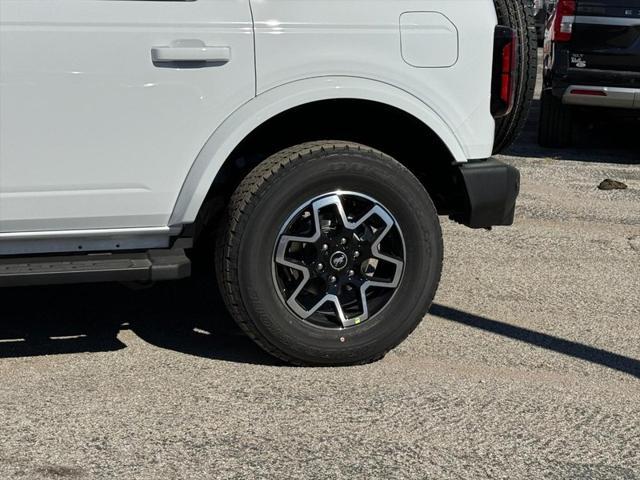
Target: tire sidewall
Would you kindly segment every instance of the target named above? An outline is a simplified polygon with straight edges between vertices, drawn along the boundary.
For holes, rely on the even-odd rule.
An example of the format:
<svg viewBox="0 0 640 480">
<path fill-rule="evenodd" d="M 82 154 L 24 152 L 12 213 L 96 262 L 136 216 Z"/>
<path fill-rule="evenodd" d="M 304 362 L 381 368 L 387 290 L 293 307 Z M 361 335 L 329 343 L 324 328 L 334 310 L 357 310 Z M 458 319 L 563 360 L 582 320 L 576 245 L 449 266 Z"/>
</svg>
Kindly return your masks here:
<svg viewBox="0 0 640 480">
<path fill-rule="evenodd" d="M 434 207 L 425 190 L 413 175 L 393 159 L 353 152 L 319 153 L 300 159 L 274 177 L 263 190 L 242 232 L 239 250 L 238 280 L 243 303 L 255 326 L 269 343 L 306 363 L 354 363 L 382 354 L 402 341 L 422 319 L 432 301 L 440 275 L 442 260 L 442 247 L 440 227 Z M 384 309 L 360 325 L 344 329 L 327 329 L 311 325 L 294 315 L 282 301 L 273 280 L 272 270 L 275 245 L 282 227 L 293 212 L 305 203 L 316 197 L 336 190 L 351 191 L 367 195 L 379 202 L 395 217 L 402 231 L 405 243 L 406 260 L 402 279 L 394 295 Z"/>
</svg>

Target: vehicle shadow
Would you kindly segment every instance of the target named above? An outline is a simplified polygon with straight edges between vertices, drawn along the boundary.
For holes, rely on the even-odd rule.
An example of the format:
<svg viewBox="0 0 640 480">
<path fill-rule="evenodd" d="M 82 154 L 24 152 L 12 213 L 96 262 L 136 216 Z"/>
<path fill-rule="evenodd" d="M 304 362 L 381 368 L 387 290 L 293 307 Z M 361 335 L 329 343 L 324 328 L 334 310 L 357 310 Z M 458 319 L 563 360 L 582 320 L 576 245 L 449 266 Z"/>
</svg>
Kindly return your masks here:
<svg viewBox="0 0 640 480">
<path fill-rule="evenodd" d="M 583 115 L 576 120 L 574 127 L 574 146 L 562 149 L 552 149 L 539 146 L 537 141 L 538 121 L 540 113 L 540 99 L 535 99 L 532 104 L 531 111 L 524 129 L 517 142 L 502 154 L 508 156 L 530 158 L 548 158 L 567 161 L 574 161 L 621 164 L 627 165 L 640 164 L 640 136 L 638 132 L 640 125 L 640 119 L 625 118 L 618 118 L 610 116 Z"/>
<path fill-rule="evenodd" d="M 596 364 L 640 378 L 640 360 L 625 356 L 587 345 L 495 320 L 476 315 L 443 305 L 434 304 L 430 310 L 430 314 L 450 321 L 499 335 L 552 351 Z"/>
<path fill-rule="evenodd" d="M 191 280 L 168 282 L 144 289 L 131 289 L 119 284 L 35 287 L 0 289 L 0 301 L 2 312 L 0 323 L 0 358 L 22 357 L 87 352 L 108 352 L 127 348 L 118 336 L 121 330 L 130 330 L 146 342 L 157 347 L 206 358 L 243 363 L 277 365 L 283 363 L 265 353 L 238 329 L 226 310 L 215 285 L 207 286 Z"/>
<path fill-rule="evenodd" d="M 3 306 L 3 313 L 0 322 L 0 358 L 8 358 L 88 352 L 103 352 L 116 351 L 127 347 L 118 337 L 120 330 L 130 330 L 146 342 L 157 347 L 199 357 L 233 362 L 275 366 L 284 364 L 264 352 L 238 329 L 228 314 L 214 285 L 187 280 L 160 284 L 144 290 L 132 290 L 118 284 L 40 287 L 4 289 L 0 290 L 0 301 Z M 435 303 L 429 311 L 432 315 L 606 367 L 640 378 L 640 361 L 635 359 L 579 343 L 476 315 Z"/>
</svg>

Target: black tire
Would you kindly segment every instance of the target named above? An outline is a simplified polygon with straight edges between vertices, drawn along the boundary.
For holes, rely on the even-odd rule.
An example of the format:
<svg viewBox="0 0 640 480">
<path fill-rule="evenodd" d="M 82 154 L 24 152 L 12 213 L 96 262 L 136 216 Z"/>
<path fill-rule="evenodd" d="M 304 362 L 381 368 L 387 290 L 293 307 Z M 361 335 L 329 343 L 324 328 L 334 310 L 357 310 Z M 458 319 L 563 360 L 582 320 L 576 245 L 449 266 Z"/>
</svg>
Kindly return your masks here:
<svg viewBox="0 0 640 480">
<path fill-rule="evenodd" d="M 277 153 L 260 164 L 244 179 L 231 198 L 227 211 L 227 218 L 219 230 L 216 245 L 216 267 L 218 280 L 228 309 L 241 328 L 263 349 L 282 360 L 300 365 L 335 366 L 367 363 L 379 359 L 400 343 L 415 329 L 427 312 L 434 297 L 441 274 L 443 250 L 441 229 L 434 205 L 420 182 L 401 164 L 382 153 L 361 145 L 335 141 L 302 144 Z M 402 228 L 403 248 L 406 260 L 401 280 L 391 297 L 382 309 L 362 323 L 342 328 L 322 328 L 298 317 L 285 303 L 276 284 L 275 245 L 296 208 L 319 196 L 337 190 L 344 192 L 358 192 L 373 198 L 386 208 Z"/>
<path fill-rule="evenodd" d="M 493 153 L 497 154 L 503 151 L 513 144 L 522 131 L 526 123 L 534 93 L 536 81 L 538 58 L 537 53 L 538 41 L 534 15 L 529 1 L 521 0 L 494 0 L 499 24 L 512 28 L 517 32 L 519 44 L 518 53 L 518 63 L 516 73 L 516 89 L 513 109 L 509 114 L 496 120 L 496 126 Z"/>
<path fill-rule="evenodd" d="M 542 147 L 557 148 L 561 148 L 570 146 L 572 142 L 573 121 L 571 108 L 562 104 L 561 100 L 552 95 L 551 90 L 544 90 L 542 93 L 538 137 L 538 142 Z"/>
</svg>

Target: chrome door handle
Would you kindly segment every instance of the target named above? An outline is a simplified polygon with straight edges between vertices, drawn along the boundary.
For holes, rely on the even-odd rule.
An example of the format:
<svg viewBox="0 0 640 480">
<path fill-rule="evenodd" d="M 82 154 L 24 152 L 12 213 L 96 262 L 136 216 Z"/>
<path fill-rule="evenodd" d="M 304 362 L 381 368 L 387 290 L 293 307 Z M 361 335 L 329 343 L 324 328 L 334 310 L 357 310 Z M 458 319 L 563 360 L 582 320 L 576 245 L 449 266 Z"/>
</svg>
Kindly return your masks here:
<svg viewBox="0 0 640 480">
<path fill-rule="evenodd" d="M 153 63 L 204 63 L 214 65 L 220 65 L 228 63 L 231 59 L 231 49 L 227 46 L 206 46 L 200 41 L 183 41 L 175 41 L 169 46 L 165 46 L 153 47 L 151 51 Z"/>
</svg>

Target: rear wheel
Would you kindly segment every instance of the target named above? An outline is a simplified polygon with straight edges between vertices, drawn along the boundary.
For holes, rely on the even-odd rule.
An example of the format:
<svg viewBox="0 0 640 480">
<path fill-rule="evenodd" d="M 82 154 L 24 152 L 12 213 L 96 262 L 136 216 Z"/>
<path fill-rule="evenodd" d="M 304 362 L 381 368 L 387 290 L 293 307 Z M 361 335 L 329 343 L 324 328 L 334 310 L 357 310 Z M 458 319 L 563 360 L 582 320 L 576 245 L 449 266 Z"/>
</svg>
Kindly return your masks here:
<svg viewBox="0 0 640 480">
<path fill-rule="evenodd" d="M 435 294 L 441 271 L 443 247 L 439 222 L 433 203 L 420 183 L 407 169 L 386 155 L 361 145 L 339 142 L 322 142 L 301 145 L 276 154 L 255 168 L 236 190 L 228 208 L 228 220 L 220 230 L 217 241 L 217 275 L 229 310 L 246 333 L 271 354 L 292 363 L 308 365 L 343 365 L 369 362 L 380 358 L 407 337 L 425 315 Z"/>
<path fill-rule="evenodd" d="M 572 129 L 573 127 L 572 114 L 570 107 L 562 104 L 561 100 L 552 95 L 551 90 L 544 90 L 541 97 L 541 107 L 539 124 L 538 139 L 539 144 L 544 147 L 560 148 L 570 146 L 572 142 Z"/>
<path fill-rule="evenodd" d="M 514 105 L 512 111 L 506 116 L 496 119 L 496 126 L 493 153 L 498 153 L 509 147 L 517 138 L 523 130 L 529 114 L 531 102 L 533 98 L 536 80 L 538 59 L 537 54 L 538 41 L 534 15 L 531 3 L 521 0 L 494 0 L 499 24 L 512 28 L 516 31 L 518 40 L 518 59 L 517 63 Z"/>
</svg>

